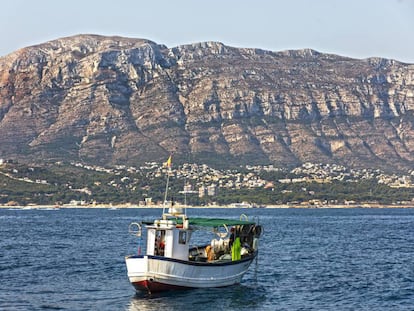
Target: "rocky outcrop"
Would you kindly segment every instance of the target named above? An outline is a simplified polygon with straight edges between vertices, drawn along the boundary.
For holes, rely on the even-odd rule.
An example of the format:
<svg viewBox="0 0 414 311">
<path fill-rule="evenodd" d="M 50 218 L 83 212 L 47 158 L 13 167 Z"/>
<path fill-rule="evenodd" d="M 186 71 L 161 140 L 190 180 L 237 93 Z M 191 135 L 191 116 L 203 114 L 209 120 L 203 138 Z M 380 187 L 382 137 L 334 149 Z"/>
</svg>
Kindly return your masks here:
<svg viewBox="0 0 414 311">
<path fill-rule="evenodd" d="M 89 35 L 77 35 L 22 49 L 0 59 L 0 158 L 14 158 L 25 161 L 73 159 L 95 164 L 136 164 L 144 161 L 165 159 L 169 153 L 174 152 L 176 157 L 207 162 L 229 161 L 233 163 L 274 163 L 278 165 L 293 165 L 306 161 L 344 164 L 356 167 L 370 167 L 405 169 L 414 166 L 414 132 L 414 66 L 393 60 L 374 58 L 360 60 L 320 53 L 310 49 L 279 52 L 229 47 L 217 42 L 206 42 L 169 48 L 147 40 Z"/>
</svg>

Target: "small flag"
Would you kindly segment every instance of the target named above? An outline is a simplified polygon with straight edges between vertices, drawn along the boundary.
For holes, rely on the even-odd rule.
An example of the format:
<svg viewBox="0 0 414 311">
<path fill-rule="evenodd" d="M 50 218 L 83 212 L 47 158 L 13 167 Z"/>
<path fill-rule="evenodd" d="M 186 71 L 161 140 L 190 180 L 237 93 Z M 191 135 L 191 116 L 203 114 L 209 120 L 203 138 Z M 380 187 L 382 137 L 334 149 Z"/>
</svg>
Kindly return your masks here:
<svg viewBox="0 0 414 311">
<path fill-rule="evenodd" d="M 172 163 L 172 156 L 170 155 L 168 159 L 164 164 L 164 166 L 170 168 Z"/>
</svg>

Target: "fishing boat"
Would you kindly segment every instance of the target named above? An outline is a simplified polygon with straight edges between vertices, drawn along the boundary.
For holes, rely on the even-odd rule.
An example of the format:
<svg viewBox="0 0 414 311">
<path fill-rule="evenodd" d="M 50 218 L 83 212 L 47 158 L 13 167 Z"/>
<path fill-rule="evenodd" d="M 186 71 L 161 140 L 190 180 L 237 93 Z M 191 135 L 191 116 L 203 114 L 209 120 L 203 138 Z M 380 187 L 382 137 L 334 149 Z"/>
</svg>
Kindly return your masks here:
<svg viewBox="0 0 414 311">
<path fill-rule="evenodd" d="M 169 206 L 164 205 L 161 216 L 155 220 L 130 223 L 129 231 L 141 239 L 146 238 L 145 251 L 141 253 L 141 243 L 136 254 L 125 257 L 127 272 L 129 280 L 136 290 L 151 293 L 170 290 L 198 288 L 224 287 L 240 283 L 244 274 L 258 254 L 258 242 L 263 230 L 257 220 L 251 221 L 244 214 L 238 219 L 192 218 L 187 216 L 186 210 L 171 203 Z M 192 245 L 192 236 L 196 236 L 200 241 L 205 237 L 205 241 Z"/>
</svg>

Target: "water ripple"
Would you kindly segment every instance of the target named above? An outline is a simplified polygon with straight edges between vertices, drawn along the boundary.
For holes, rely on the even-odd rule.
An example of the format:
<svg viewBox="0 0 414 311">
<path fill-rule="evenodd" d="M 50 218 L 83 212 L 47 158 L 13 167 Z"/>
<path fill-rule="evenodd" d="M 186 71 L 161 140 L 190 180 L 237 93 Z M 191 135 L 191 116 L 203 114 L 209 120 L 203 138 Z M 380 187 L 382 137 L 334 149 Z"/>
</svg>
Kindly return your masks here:
<svg viewBox="0 0 414 311">
<path fill-rule="evenodd" d="M 414 292 L 414 248 L 414 210 L 390 210 L 356 209 L 351 210 L 261 209 L 249 210 L 250 215 L 258 216 L 266 231 L 260 243 L 260 253 L 240 285 L 217 289 L 205 289 L 152 295 L 142 294 L 136 295 L 126 276 L 123 255 L 136 252 L 137 240 L 127 234 L 129 222 L 160 215 L 160 210 L 123 209 L 112 211 L 103 209 L 46 211 L 36 210 L 2 210 L 0 212 L 0 310 L 184 310 L 188 309 L 221 310 L 413 310 Z M 192 209 L 187 212 L 192 216 L 232 217 L 236 218 L 247 210 L 203 209 Z"/>
</svg>

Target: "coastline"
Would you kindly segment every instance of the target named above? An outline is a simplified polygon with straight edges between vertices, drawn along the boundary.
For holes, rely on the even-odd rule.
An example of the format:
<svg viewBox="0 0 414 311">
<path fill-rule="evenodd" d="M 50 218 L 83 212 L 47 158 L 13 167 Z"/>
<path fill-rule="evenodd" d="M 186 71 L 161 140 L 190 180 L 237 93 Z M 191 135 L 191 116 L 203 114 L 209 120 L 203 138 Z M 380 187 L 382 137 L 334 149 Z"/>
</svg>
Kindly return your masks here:
<svg viewBox="0 0 414 311">
<path fill-rule="evenodd" d="M 292 204 L 270 205 L 263 206 L 258 208 L 254 207 L 237 207 L 230 205 L 219 205 L 197 206 L 178 206 L 182 208 L 215 208 L 246 209 L 287 209 L 285 208 L 294 209 L 341 209 L 364 208 L 373 208 L 377 209 L 388 208 L 414 208 L 414 204 L 382 204 L 374 203 L 372 204 L 364 203 L 362 204 L 344 204 L 318 205 Z M 29 205 L 25 206 L 11 205 L 0 205 L 0 209 L 5 209 L 28 210 L 32 209 L 45 210 L 55 210 L 71 208 L 72 209 L 78 208 L 83 209 L 92 209 L 96 208 L 105 209 L 161 209 L 164 207 L 160 205 L 140 205 L 128 203 L 124 204 L 119 204 L 115 205 L 111 204 L 77 205 L 63 204 L 65 205 Z"/>
</svg>

